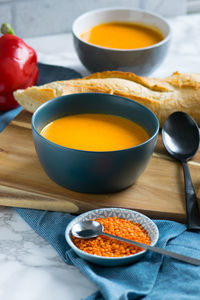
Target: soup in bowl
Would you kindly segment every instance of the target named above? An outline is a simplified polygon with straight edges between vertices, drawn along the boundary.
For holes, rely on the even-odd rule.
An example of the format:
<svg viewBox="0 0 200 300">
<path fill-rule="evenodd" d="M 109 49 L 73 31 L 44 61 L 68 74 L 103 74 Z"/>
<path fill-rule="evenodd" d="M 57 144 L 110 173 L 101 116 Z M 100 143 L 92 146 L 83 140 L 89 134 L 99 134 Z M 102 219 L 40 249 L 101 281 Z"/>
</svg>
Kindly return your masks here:
<svg viewBox="0 0 200 300">
<path fill-rule="evenodd" d="M 78 192 L 93 193 L 101 193 L 116 192 L 126 188 L 133 184 L 142 173 L 151 157 L 156 143 L 159 127 L 159 123 L 157 118 L 154 113 L 144 106 L 131 100 L 121 97 L 113 95 L 96 93 L 82 93 L 63 96 L 51 100 L 41 105 L 34 113 L 32 119 L 32 125 L 33 137 L 37 154 L 42 165 L 48 176 L 57 183 L 67 188 Z"/>
<path fill-rule="evenodd" d="M 138 75 L 147 75 L 154 71 L 162 62 L 166 56 L 171 38 L 171 31 L 169 26 L 165 19 L 157 15 L 147 11 L 122 8 L 106 8 L 88 12 L 78 17 L 74 22 L 72 28 L 73 37 L 74 41 L 74 45 L 80 60 L 87 69 L 91 72 L 99 72 L 109 70 L 118 70 L 132 72 Z"/>
<path fill-rule="evenodd" d="M 49 123 L 41 130 L 40 134 L 50 141 L 62 146 L 78 150 L 93 151 L 113 151 L 127 149 L 138 145 L 146 141 L 149 137 L 148 133 L 139 125 L 134 122 L 119 116 L 104 114 L 77 114 L 59 118 Z"/>
<path fill-rule="evenodd" d="M 165 38 L 158 28 L 151 26 L 144 25 L 143 23 L 123 22 L 111 22 L 109 23 L 105 23 L 94 26 L 83 32 L 80 36 L 83 40 L 87 42 L 98 46 L 116 49 L 136 49 L 148 47 L 160 42 Z"/>
</svg>

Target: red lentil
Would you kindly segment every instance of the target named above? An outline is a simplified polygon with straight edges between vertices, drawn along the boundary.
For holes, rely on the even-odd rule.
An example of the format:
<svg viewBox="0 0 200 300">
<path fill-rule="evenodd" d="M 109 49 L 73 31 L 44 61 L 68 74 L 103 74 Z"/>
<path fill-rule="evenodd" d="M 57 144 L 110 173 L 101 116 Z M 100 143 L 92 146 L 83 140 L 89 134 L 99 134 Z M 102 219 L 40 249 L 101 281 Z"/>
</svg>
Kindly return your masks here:
<svg viewBox="0 0 200 300">
<path fill-rule="evenodd" d="M 121 242 L 115 239 L 101 235 L 97 237 L 89 239 L 81 239 L 72 237 L 73 243 L 81 250 L 90 254 L 101 256 L 110 257 L 120 257 L 134 254 L 143 250 L 144 249 L 124 242 Z M 128 239 L 150 245 L 151 241 L 145 229 L 139 224 L 132 221 L 128 220 L 114 216 L 115 217 L 97 218 L 96 221 L 102 224 L 104 228 L 104 232 L 108 233 Z"/>
</svg>

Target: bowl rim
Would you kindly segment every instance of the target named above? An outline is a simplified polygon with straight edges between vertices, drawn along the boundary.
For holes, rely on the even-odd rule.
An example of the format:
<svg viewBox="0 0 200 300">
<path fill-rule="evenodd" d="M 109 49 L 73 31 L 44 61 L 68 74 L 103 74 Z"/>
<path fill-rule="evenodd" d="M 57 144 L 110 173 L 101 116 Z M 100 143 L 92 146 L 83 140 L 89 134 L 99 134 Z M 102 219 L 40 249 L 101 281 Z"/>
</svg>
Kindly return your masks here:
<svg viewBox="0 0 200 300">
<path fill-rule="evenodd" d="M 134 149 L 139 148 L 148 143 L 153 139 L 155 138 L 159 131 L 159 121 L 156 115 L 147 107 L 135 101 L 121 96 L 108 94 L 104 93 L 74 93 L 76 94 L 72 94 L 60 96 L 47 101 L 39 106 L 34 112 L 32 116 L 31 122 L 32 130 L 43 140 L 51 145 L 57 146 L 59 148 L 63 150 L 65 150 L 64 149 L 83 153 L 96 153 L 100 154 L 113 153 L 125 151 L 128 151 L 134 148 Z M 154 133 L 146 140 L 142 143 L 132 147 L 118 150 L 106 151 L 93 151 L 76 149 L 68 147 L 62 146 L 53 142 L 52 142 L 41 135 L 39 131 L 36 129 L 35 122 L 36 117 L 38 113 L 53 102 L 57 101 L 61 101 L 61 99 L 70 97 L 73 97 L 73 95 L 80 95 L 81 97 L 85 95 L 92 95 L 90 94 L 97 95 L 107 95 L 105 96 L 120 98 L 126 101 L 133 102 L 137 105 L 148 111 L 152 114 L 155 119 L 156 123 L 156 129 Z"/>
<path fill-rule="evenodd" d="M 93 46 L 94 48 L 101 49 L 109 51 L 122 52 L 136 52 L 143 51 L 159 47 L 167 42 L 171 39 L 172 32 L 171 27 L 167 20 L 160 15 L 152 12 L 148 10 L 138 9 L 131 9 L 127 7 L 110 7 L 106 8 L 102 8 L 93 10 L 91 10 L 80 15 L 73 21 L 71 30 L 73 34 L 80 42 L 84 43 L 89 46 Z M 122 49 L 105 47 L 96 45 L 88 42 L 80 38 L 75 32 L 74 28 L 76 24 L 79 20 L 92 14 L 95 13 L 107 11 L 121 11 L 126 11 L 124 10 L 130 11 L 142 13 L 142 12 L 157 18 L 159 19 L 167 26 L 168 30 L 168 34 L 159 42 L 154 44 L 147 47 L 139 48 L 133 49 L 135 48 L 129 49 Z"/>
<path fill-rule="evenodd" d="M 109 208 L 101 208 L 90 210 L 86 212 L 79 215 L 72 220 L 70 222 L 66 227 L 65 232 L 65 238 L 70 247 L 75 251 L 89 258 L 93 258 L 101 260 L 105 260 L 109 261 L 110 260 L 114 261 L 135 258 L 147 252 L 147 248 L 141 251 L 131 255 L 115 257 L 111 257 L 101 256 L 90 254 L 79 249 L 72 241 L 70 236 L 70 232 L 71 226 L 75 221 L 77 219 L 85 216 L 89 213 L 97 211 L 104 211 L 115 210 L 119 209 L 125 212 L 135 213 L 136 214 L 149 221 L 149 222 L 154 228 L 156 232 L 155 237 L 155 241 L 149 245 L 154 246 L 155 246 L 159 238 L 159 231 L 157 226 L 150 218 L 143 214 L 134 210 L 124 208 L 116 207 L 111 207 Z"/>
</svg>

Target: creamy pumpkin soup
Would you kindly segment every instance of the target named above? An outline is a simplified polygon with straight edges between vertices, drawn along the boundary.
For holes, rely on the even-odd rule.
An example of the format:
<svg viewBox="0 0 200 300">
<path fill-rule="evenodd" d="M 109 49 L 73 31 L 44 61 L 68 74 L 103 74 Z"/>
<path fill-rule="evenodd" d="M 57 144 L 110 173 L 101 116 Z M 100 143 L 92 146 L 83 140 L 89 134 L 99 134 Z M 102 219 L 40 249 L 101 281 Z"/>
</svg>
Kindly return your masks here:
<svg viewBox="0 0 200 300">
<path fill-rule="evenodd" d="M 134 49 L 147 47 L 157 43 L 161 41 L 164 38 L 163 34 L 159 30 L 148 27 L 142 24 L 132 23 L 114 22 L 109 23 L 104 23 L 93 27 L 82 33 L 80 36 L 82 39 L 92 44 L 100 46 L 109 48 L 122 49 Z"/>
<path fill-rule="evenodd" d="M 55 120 L 45 126 L 41 131 L 41 135 L 52 142 L 62 146 L 80 150 L 95 151 L 111 151 L 124 149 L 132 147 L 142 143 L 149 138 L 147 132 L 139 125 L 127 119 L 118 116 L 102 114 L 78 114 L 64 117 Z"/>
</svg>

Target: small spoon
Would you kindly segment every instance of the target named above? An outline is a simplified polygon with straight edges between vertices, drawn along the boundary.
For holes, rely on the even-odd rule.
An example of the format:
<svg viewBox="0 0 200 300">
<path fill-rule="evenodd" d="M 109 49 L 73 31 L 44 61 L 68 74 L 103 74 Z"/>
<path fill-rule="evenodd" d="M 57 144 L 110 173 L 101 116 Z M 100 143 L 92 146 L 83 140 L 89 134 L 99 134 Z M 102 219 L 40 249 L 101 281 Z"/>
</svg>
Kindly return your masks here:
<svg viewBox="0 0 200 300">
<path fill-rule="evenodd" d="M 162 138 L 166 149 L 172 157 L 178 160 L 182 163 L 184 173 L 185 189 L 185 194 L 187 217 L 187 228 L 190 230 L 200 230 L 200 215 L 197 198 L 195 192 L 192 182 L 189 169 L 187 163 L 187 161 L 193 157 L 197 151 L 199 147 L 199 129 L 195 121 L 187 114 L 183 112 L 175 112 L 168 117 L 165 122 L 162 129 Z"/>
<path fill-rule="evenodd" d="M 73 225 L 71 229 L 71 234 L 76 237 L 79 238 L 85 239 L 92 238 L 96 237 L 100 235 L 104 235 L 118 240 L 124 242 L 146 249 L 150 250 L 157 253 L 166 255 L 181 261 L 198 266 L 200 265 L 200 260 L 170 251 L 160 248 L 153 246 L 148 245 L 130 240 L 120 237 L 106 233 L 103 231 L 104 229 L 102 224 L 96 221 L 92 221 L 88 220 L 89 221 L 81 221 Z"/>
</svg>

